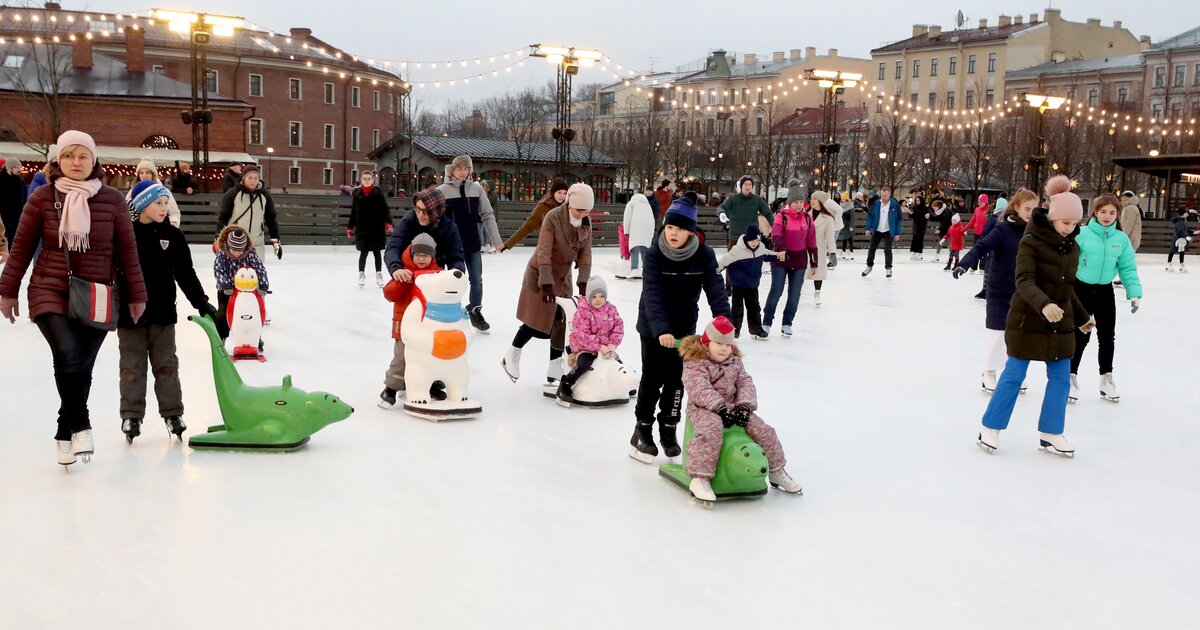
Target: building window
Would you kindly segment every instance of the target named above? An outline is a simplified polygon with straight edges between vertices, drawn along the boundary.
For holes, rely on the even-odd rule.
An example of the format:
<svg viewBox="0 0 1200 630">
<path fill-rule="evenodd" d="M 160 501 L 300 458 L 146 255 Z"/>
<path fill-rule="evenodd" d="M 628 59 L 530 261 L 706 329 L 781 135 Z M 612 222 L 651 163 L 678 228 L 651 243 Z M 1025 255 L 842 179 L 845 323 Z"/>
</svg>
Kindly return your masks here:
<svg viewBox="0 0 1200 630">
<path fill-rule="evenodd" d="M 1174 76 L 1173 87 L 1183 87 L 1185 83 L 1186 66 L 1182 64 L 1174 65 Z"/>
<path fill-rule="evenodd" d="M 1171 116 L 1174 118 L 1179 118 L 1182 114 L 1182 102 L 1177 102 L 1172 104 L 1171 109 Z"/>
<path fill-rule="evenodd" d="M 903 61 L 896 61 L 895 68 L 895 79 L 901 79 L 903 71 Z"/>
<path fill-rule="evenodd" d="M 706 135 L 710 137 L 714 135 L 715 129 L 715 119 L 707 119 L 706 124 Z"/>
<path fill-rule="evenodd" d="M 209 69 L 206 74 L 207 82 L 207 91 L 212 94 L 219 93 L 218 89 L 219 81 L 218 82 L 219 75 L 218 71 L 213 69 Z"/>
<path fill-rule="evenodd" d="M 289 147 L 302 147 L 302 123 L 297 121 L 291 121 L 289 124 Z"/>
<path fill-rule="evenodd" d="M 248 121 L 248 144 L 253 145 L 263 145 L 263 137 L 264 123 L 263 119 L 257 118 L 253 118 Z"/>
<path fill-rule="evenodd" d="M 373 103 L 374 111 L 381 111 L 381 95 L 380 91 L 376 90 L 373 93 Z"/>
<path fill-rule="evenodd" d="M 965 108 L 974 108 L 975 98 L 974 100 L 975 92 L 972 90 L 968 90 L 966 93 Z"/>
<path fill-rule="evenodd" d="M 289 100 L 302 100 L 302 86 L 301 79 L 295 78 L 289 78 Z"/>
<path fill-rule="evenodd" d="M 351 106 L 357 108 L 361 107 L 361 89 L 357 86 L 351 86 Z"/>
<path fill-rule="evenodd" d="M 355 183 L 359 183 L 359 170 L 356 168 L 351 170 L 351 182 Z"/>
<path fill-rule="evenodd" d="M 914 93 L 910 95 L 910 103 L 912 107 L 917 107 L 919 103 L 919 94 Z"/>
<path fill-rule="evenodd" d="M 290 166 L 288 172 L 288 183 L 293 185 L 297 185 L 301 184 L 301 171 L 300 167 L 296 166 Z"/>
<path fill-rule="evenodd" d="M 324 88 L 324 103 L 330 105 L 335 104 L 335 87 L 333 83 L 326 82 L 323 86 Z"/>
<path fill-rule="evenodd" d="M 952 55 L 949 59 L 949 64 L 948 75 L 957 75 L 957 57 Z"/>
<path fill-rule="evenodd" d="M 928 108 L 932 109 L 936 108 L 937 102 L 937 96 L 936 92 L 930 92 L 928 96 L 929 96 L 928 101 Z"/>
<path fill-rule="evenodd" d="M 939 58 L 932 58 L 930 65 L 930 76 L 935 78 L 938 74 L 939 64 Z"/>
<path fill-rule="evenodd" d="M 876 104 L 876 113 L 879 114 L 883 113 L 883 106 L 882 101 L 877 101 Z"/>
<path fill-rule="evenodd" d="M 323 145 L 325 149 L 335 149 L 335 126 L 331 124 L 324 124 Z"/>
<path fill-rule="evenodd" d="M 393 93 L 389 93 L 387 98 L 388 108 L 388 113 L 390 114 L 394 113 L 395 101 L 395 97 Z"/>
<path fill-rule="evenodd" d="M 886 76 L 886 62 L 879 62 L 878 75 L 877 80 L 885 80 Z"/>
<path fill-rule="evenodd" d="M 741 99 L 743 104 L 749 103 L 748 92 L 748 88 L 742 88 L 741 93 Z M 1200 73 L 1197 74 L 1200 76 Z M 673 92 L 673 87 L 672 90 Z"/>
<path fill-rule="evenodd" d="M 968 61 L 967 74 L 974 74 L 976 66 L 976 55 L 968 55 Z"/>
<path fill-rule="evenodd" d="M 263 78 L 261 74 L 248 74 L 248 95 L 251 97 L 263 97 Z"/>
<path fill-rule="evenodd" d="M 742 118 L 740 125 L 740 131 L 743 136 L 748 134 L 748 118 Z"/>
<path fill-rule="evenodd" d="M 763 118 L 759 117 L 756 120 L 756 135 L 762 135 L 763 131 Z"/>
<path fill-rule="evenodd" d="M 989 53 L 988 58 L 987 72 L 991 73 L 995 73 L 996 69 L 997 53 Z"/>
<path fill-rule="evenodd" d="M 1088 92 L 1088 105 L 1094 107 L 1099 104 L 1099 88 L 1091 88 Z"/>
<path fill-rule="evenodd" d="M 946 99 L 946 109 L 953 109 L 955 106 L 955 91 L 948 91 Z"/>
<path fill-rule="evenodd" d="M 679 120 L 679 135 L 681 138 L 687 135 L 687 120 Z"/>
<path fill-rule="evenodd" d="M 708 92 L 708 105 L 717 105 L 717 95 L 715 89 L 710 89 Z"/>
<path fill-rule="evenodd" d="M 322 174 L 322 182 L 324 186 L 333 186 L 333 168 L 324 168 Z"/>
<path fill-rule="evenodd" d="M 153 65 L 152 68 L 152 73 L 160 76 L 165 75 L 165 67 L 162 65 Z"/>
<path fill-rule="evenodd" d="M 1193 77 L 1193 86 L 1200 86 L 1200 63 L 1198 63 L 1194 66 Z"/>
<path fill-rule="evenodd" d="M 1154 88 L 1164 88 L 1166 79 L 1166 66 L 1160 66 L 1155 68 Z"/>
<path fill-rule="evenodd" d="M 989 89 L 985 91 L 985 106 L 991 107 L 994 103 L 995 92 L 994 89 Z"/>
<path fill-rule="evenodd" d="M 1152 107 L 1152 118 L 1155 119 L 1161 118 L 1163 110 L 1161 104 L 1154 104 Z"/>
<path fill-rule="evenodd" d="M 919 78 L 920 74 L 920 60 L 915 58 L 912 62 L 912 78 Z"/>
<path fill-rule="evenodd" d="M 372 148 L 378 148 L 381 144 L 380 130 L 376 129 L 373 129 L 372 134 Z"/>
<path fill-rule="evenodd" d="M 351 129 L 350 150 L 356 152 L 360 150 L 360 127 L 352 127 Z"/>
<path fill-rule="evenodd" d="M 1129 91 L 1128 87 L 1120 87 L 1117 91 L 1117 98 L 1118 104 L 1123 105 L 1127 104 Z"/>
</svg>

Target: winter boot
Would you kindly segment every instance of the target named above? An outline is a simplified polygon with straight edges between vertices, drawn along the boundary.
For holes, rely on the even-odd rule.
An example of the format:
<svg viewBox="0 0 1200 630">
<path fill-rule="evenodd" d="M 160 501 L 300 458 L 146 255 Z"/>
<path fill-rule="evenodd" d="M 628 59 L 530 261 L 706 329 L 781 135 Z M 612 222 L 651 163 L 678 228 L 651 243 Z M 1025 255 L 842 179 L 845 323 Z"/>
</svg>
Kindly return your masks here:
<svg viewBox="0 0 1200 630">
<path fill-rule="evenodd" d="M 659 440 L 662 447 L 663 454 L 669 458 L 678 457 L 681 453 L 681 448 L 677 440 L 677 425 L 659 422 Z"/>
<path fill-rule="evenodd" d="M 484 318 L 482 314 L 481 306 L 475 306 L 474 308 L 470 309 L 469 314 L 471 325 L 479 334 L 489 334 L 490 330 L 490 326 Z"/>
<path fill-rule="evenodd" d="M 385 286 L 385 281 L 382 272 L 378 271 L 376 273 L 376 279 L 377 287 L 381 288 Z"/>
<path fill-rule="evenodd" d="M 57 461 L 60 465 L 69 466 L 77 461 L 73 449 L 71 440 L 56 440 Z"/>
<path fill-rule="evenodd" d="M 94 451 L 93 434 L 91 429 L 86 429 L 72 434 L 71 442 L 73 454 L 81 457 L 85 464 L 90 462 L 90 458 Z"/>
<path fill-rule="evenodd" d="M 631 447 L 629 454 L 630 457 L 642 463 L 649 464 L 653 462 L 654 457 L 658 455 L 658 450 L 653 441 L 653 422 L 643 422 L 639 420 L 636 425 L 633 435 L 630 441 Z"/>
<path fill-rule="evenodd" d="M 984 391 L 990 394 L 994 392 L 997 382 L 997 375 L 995 370 L 985 370 L 981 376 L 981 386 Z"/>
<path fill-rule="evenodd" d="M 990 454 L 995 452 L 998 448 L 999 444 L 999 430 L 982 427 L 978 435 L 977 444 L 986 452 Z"/>
<path fill-rule="evenodd" d="M 1074 448 L 1063 434 L 1053 435 L 1045 433 L 1039 433 L 1041 447 L 1048 452 L 1070 458 L 1074 457 Z"/>
<path fill-rule="evenodd" d="M 1070 377 L 1069 403 L 1075 403 L 1079 400 L 1080 390 L 1078 383 L 1078 378 L 1076 374 L 1071 374 Z"/>
<path fill-rule="evenodd" d="M 698 501 L 708 503 L 710 508 L 712 503 L 716 501 L 716 497 L 714 491 L 712 490 L 710 480 L 697 477 L 690 481 L 689 489 L 693 497 Z"/>
<path fill-rule="evenodd" d="M 358 286 L 361 288 L 365 286 L 365 272 L 360 271 L 358 274 Z"/>
<path fill-rule="evenodd" d="M 520 374 L 520 360 L 522 349 L 517 347 L 513 346 L 508 351 L 502 359 L 502 366 L 510 380 L 514 383 L 518 381 Z"/>
<path fill-rule="evenodd" d="M 188 429 L 181 416 L 171 416 L 164 419 L 165 424 L 170 434 L 180 438 L 182 440 L 183 433 Z"/>
<path fill-rule="evenodd" d="M 136 418 L 130 417 L 122 420 L 122 426 L 121 428 L 127 439 L 127 443 L 132 444 L 133 440 L 140 435 L 140 430 L 142 422 L 142 418 Z"/>
<path fill-rule="evenodd" d="M 1101 374 L 1100 393 L 1103 398 L 1112 402 L 1119 402 L 1120 396 L 1111 373 Z"/>
<path fill-rule="evenodd" d="M 398 396 L 398 391 L 389 387 L 385 386 L 384 390 L 381 392 L 378 404 L 379 407 L 385 409 L 390 409 L 396 404 Z"/>
<path fill-rule="evenodd" d="M 771 471 L 768 477 L 770 485 L 788 493 L 795 494 L 802 494 L 802 487 L 800 483 L 789 476 L 783 468 L 775 471 Z"/>
<path fill-rule="evenodd" d="M 546 382 L 543 386 L 543 396 L 551 398 L 556 398 L 560 380 L 564 373 L 563 364 L 563 357 L 556 359 L 550 359 L 546 374 Z"/>
</svg>

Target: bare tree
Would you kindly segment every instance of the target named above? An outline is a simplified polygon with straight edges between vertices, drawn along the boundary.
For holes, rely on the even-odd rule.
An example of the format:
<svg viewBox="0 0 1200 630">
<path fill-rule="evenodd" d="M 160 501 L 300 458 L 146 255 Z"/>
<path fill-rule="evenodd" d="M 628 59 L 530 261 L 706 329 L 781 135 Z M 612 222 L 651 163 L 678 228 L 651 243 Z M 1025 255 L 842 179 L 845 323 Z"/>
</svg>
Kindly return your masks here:
<svg viewBox="0 0 1200 630">
<path fill-rule="evenodd" d="M 546 117 L 552 111 L 552 103 L 547 100 L 533 88 L 527 88 L 517 93 L 506 91 L 498 96 L 492 97 L 482 102 L 480 108 L 487 116 L 499 136 L 514 141 L 518 161 L 526 159 L 530 156 L 530 144 L 537 139 Z"/>
<path fill-rule="evenodd" d="M 901 107 L 889 103 L 877 117 L 868 142 L 869 152 L 869 161 L 873 166 L 869 171 L 869 179 L 881 186 L 887 186 L 893 190 L 907 185 L 912 179 L 915 166 L 911 150 L 916 136 L 912 120 Z"/>
<path fill-rule="evenodd" d="M 0 71 L 11 89 L 19 94 L 26 117 L 16 117 L 19 122 L 15 131 L 23 144 L 42 154 L 46 154 L 49 143 L 48 138 L 57 138 L 67 125 L 68 92 L 67 85 L 73 71 L 72 54 L 75 40 L 83 38 L 90 39 L 90 34 L 75 34 L 70 32 L 68 21 L 58 19 L 58 10 L 48 10 L 38 3 L 21 0 L 16 7 L 22 11 L 3 15 L 4 33 L 9 40 L 6 45 L 9 59 L 20 58 L 20 63 L 6 62 Z"/>
</svg>

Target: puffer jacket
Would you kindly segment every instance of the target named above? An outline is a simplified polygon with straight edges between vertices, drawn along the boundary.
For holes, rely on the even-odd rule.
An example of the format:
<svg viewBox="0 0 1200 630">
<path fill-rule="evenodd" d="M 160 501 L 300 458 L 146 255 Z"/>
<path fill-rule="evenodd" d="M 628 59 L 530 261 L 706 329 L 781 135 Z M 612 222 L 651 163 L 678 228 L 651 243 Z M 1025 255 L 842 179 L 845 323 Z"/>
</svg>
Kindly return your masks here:
<svg viewBox="0 0 1200 630">
<path fill-rule="evenodd" d="M 968 227 L 960 222 L 952 224 L 948 231 L 947 237 L 948 243 L 948 247 L 950 251 L 961 251 L 965 245 L 965 235 L 967 231 Z"/>
<path fill-rule="evenodd" d="M 410 303 L 416 298 L 419 292 L 415 284 L 415 277 L 429 273 L 435 273 L 443 269 L 435 261 L 425 268 L 419 268 L 411 257 L 411 245 L 403 251 L 401 258 L 403 268 L 413 272 L 414 281 L 401 283 L 393 279 L 389 280 L 383 290 L 384 298 L 393 303 L 392 339 L 401 339 L 401 323 L 405 312 Z"/>
<path fill-rule="evenodd" d="M 975 208 L 971 220 L 966 224 L 966 228 L 972 231 L 976 237 L 982 236 L 984 228 L 988 220 L 989 214 L 989 207 L 985 203 Z"/>
<path fill-rule="evenodd" d="M 176 284 L 181 289 L 186 299 L 198 313 L 205 315 L 208 299 L 194 268 L 190 250 L 182 232 L 165 220 L 161 223 L 133 223 L 140 264 L 148 295 L 145 313 L 136 325 L 132 321 L 127 309 L 122 308 L 119 325 L 124 328 L 157 325 L 172 325 L 178 322 Z"/>
<path fill-rule="evenodd" d="M 1080 228 L 1067 237 L 1060 236 L 1049 222 L 1046 209 L 1038 208 L 1018 247 L 1015 281 L 1016 290 L 1006 319 L 1005 338 L 1008 354 L 1018 359 L 1048 362 L 1072 357 L 1075 349 L 1075 330 L 1088 322 L 1090 316 L 1074 291 L 1080 249 L 1075 240 Z M 1049 322 L 1042 313 L 1043 308 L 1052 303 L 1064 310 L 1063 318 L 1057 322 Z"/>
<path fill-rule="evenodd" d="M 446 199 L 446 214 L 452 218 L 458 227 L 463 249 L 466 254 L 479 253 L 483 244 L 478 231 L 479 225 L 483 225 L 487 242 L 495 246 L 503 245 L 503 241 L 499 234 L 494 210 L 480 184 L 469 175 L 466 180 L 457 180 L 453 178 L 451 166 L 446 165 L 444 182 L 438 188 Z M 469 167 L 473 174 L 473 162 Z"/>
<path fill-rule="evenodd" d="M 776 214 L 771 233 L 773 245 L 778 252 L 786 252 L 787 256 L 785 260 L 772 262 L 772 266 L 790 269 L 807 269 L 810 264 L 816 266 L 818 253 L 817 234 L 813 220 L 807 212 L 796 211 L 789 206 L 784 206 L 782 210 Z"/>
<path fill-rule="evenodd" d="M 986 325 L 988 329 L 1001 331 L 1005 329 L 1005 321 L 1011 305 L 1011 299 L 1015 289 L 1015 269 L 1017 252 L 1026 227 L 1026 222 L 1016 214 L 1012 214 L 978 241 L 959 263 L 959 267 L 970 268 L 986 257 L 988 261 L 987 278 L 985 289 L 986 305 Z"/>
<path fill-rule="evenodd" d="M 629 241 L 629 247 L 649 247 L 655 233 L 656 221 L 654 212 L 648 199 L 642 194 L 635 194 L 625 207 L 622 224 Z"/>
<path fill-rule="evenodd" d="M 731 409 L 741 406 L 753 411 L 757 410 L 757 393 L 752 379 L 745 368 L 740 351 L 734 346 L 733 352 L 724 362 L 718 363 L 712 359 L 700 336 L 691 336 L 682 340 L 679 350 L 683 361 L 682 381 L 687 395 L 687 412 L 689 417 L 694 417 L 696 411 L 701 409 L 716 413 L 725 408 Z"/>
<path fill-rule="evenodd" d="M 268 236 L 272 239 L 280 239 L 280 234 L 272 197 L 260 181 L 257 187 L 253 192 L 248 191 L 240 184 L 226 191 L 222 199 L 218 220 L 217 233 L 230 224 L 237 224 L 247 231 L 250 237 L 254 248 L 259 249 L 265 245 Z"/>
<path fill-rule="evenodd" d="M 777 257 L 777 253 L 765 246 L 761 240 L 756 248 L 750 249 L 743 235 L 739 236 L 735 245 L 718 260 L 718 271 L 729 270 L 729 281 L 731 286 L 750 289 L 757 289 L 761 283 L 763 264 L 767 259 Z"/>
<path fill-rule="evenodd" d="M 597 353 L 601 346 L 608 345 L 619 346 L 623 338 L 624 324 L 615 306 L 611 301 L 607 301 L 601 308 L 597 309 L 592 306 L 585 296 L 576 296 L 577 309 L 573 318 L 569 344 L 573 352 L 588 352 Z"/>
<path fill-rule="evenodd" d="M 654 339 L 666 333 L 681 338 L 695 333 L 699 312 L 698 304 L 702 289 L 713 316 L 731 314 L 722 276 L 717 270 L 717 259 L 712 248 L 701 244 L 691 256 L 681 261 L 672 260 L 661 251 L 664 246 L 657 235 L 644 259 L 643 274 L 643 286 L 639 302 L 639 310 L 636 329 L 643 338 Z"/>
<path fill-rule="evenodd" d="M 1080 260 L 1076 278 L 1081 282 L 1098 285 L 1109 284 L 1119 275 L 1128 298 L 1143 297 L 1142 287 L 1138 275 L 1134 249 L 1127 235 L 1118 229 L 1115 223 L 1105 228 L 1093 217 L 1086 225 L 1082 227 L 1076 240 L 1080 249 Z"/>
<path fill-rule="evenodd" d="M 8 262 L 0 276 L 0 296 L 17 299 L 22 279 L 32 263 L 33 267 L 28 289 L 29 315 L 32 320 L 46 314 L 67 315 L 69 288 L 66 258 L 58 236 L 59 215 L 54 206 L 56 190 L 52 184 L 38 188 L 30 197 L 23 210 Z M 138 258 L 136 242 L 128 208 L 120 192 L 104 185 L 97 194 L 89 199 L 91 225 L 88 251 L 71 253 L 71 267 L 75 276 L 88 281 L 100 283 L 115 283 L 115 298 L 119 304 L 145 303 L 148 298 Z M 32 258 L 41 245 L 36 261 Z"/>
<path fill-rule="evenodd" d="M 249 249 L 241 258 L 235 260 L 223 251 L 218 252 L 214 260 L 214 273 L 218 291 L 223 292 L 230 292 L 234 290 L 234 277 L 241 268 L 248 267 L 254 270 L 258 278 L 260 291 L 269 291 L 270 284 L 266 269 L 261 260 L 253 249 Z"/>
<path fill-rule="evenodd" d="M 390 209 L 382 191 L 376 186 L 372 186 L 369 192 L 361 186 L 353 189 L 351 196 L 351 209 L 348 226 L 352 232 L 357 251 L 376 251 L 384 249 L 393 223 Z"/>
</svg>

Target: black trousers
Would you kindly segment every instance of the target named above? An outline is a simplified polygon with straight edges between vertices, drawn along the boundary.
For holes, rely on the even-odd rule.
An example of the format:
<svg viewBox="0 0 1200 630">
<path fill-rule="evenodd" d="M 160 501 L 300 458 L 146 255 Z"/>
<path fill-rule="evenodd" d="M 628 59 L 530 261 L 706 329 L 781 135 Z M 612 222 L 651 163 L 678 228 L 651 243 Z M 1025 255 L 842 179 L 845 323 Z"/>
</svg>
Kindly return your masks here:
<svg viewBox="0 0 1200 630">
<path fill-rule="evenodd" d="M 1115 335 L 1116 309 L 1114 287 L 1110 284 L 1097 285 L 1076 281 L 1074 290 L 1088 312 L 1096 318 L 1095 332 L 1099 343 L 1099 374 L 1112 373 L 1115 348 Z M 1071 373 L 1077 375 L 1084 351 L 1090 340 L 1091 334 L 1084 334 L 1076 328 L 1075 333 L 1076 341 L 1075 350 L 1071 363 Z"/>
<path fill-rule="evenodd" d="M 853 252 L 854 250 L 854 234 L 850 232 L 850 235 L 845 238 L 840 240 L 841 251 L 846 252 L 846 251 Z"/>
<path fill-rule="evenodd" d="M 893 251 L 892 253 L 893 235 L 889 232 L 883 233 L 876 231 L 871 233 L 871 239 L 866 264 L 869 267 L 873 267 L 877 248 L 882 241 L 885 251 L 885 269 L 891 269 L 893 264 Z"/>
<path fill-rule="evenodd" d="M 657 419 L 660 425 L 674 427 L 680 420 L 683 395 L 682 372 L 682 360 L 676 348 L 666 348 L 660 345 L 657 339 L 641 338 L 642 372 L 636 401 L 635 416 L 640 424 L 653 424 L 655 417 L 655 407 L 658 407 Z"/>
<path fill-rule="evenodd" d="M 730 294 L 732 315 L 731 319 L 736 331 L 741 332 L 744 316 L 748 319 L 748 331 L 752 333 L 762 332 L 761 309 L 758 288 L 746 288 L 733 286 Z"/>
<path fill-rule="evenodd" d="M 562 377 L 562 382 L 566 383 L 568 387 L 573 386 L 581 376 L 589 370 L 596 359 L 597 355 L 590 352 L 581 352 L 576 359 L 576 364 L 573 370 Z"/>
<path fill-rule="evenodd" d="M 553 339 L 553 335 L 542 332 L 532 328 L 526 324 L 522 324 L 515 335 L 512 344 L 515 348 L 523 348 L 531 340 L 535 338 L 540 339 L 551 340 L 550 359 L 552 361 L 562 356 L 563 352 L 563 348 L 556 348 Z M 562 312 L 560 308 L 556 313 L 556 317 L 561 315 Z M 555 325 L 556 327 L 560 325 L 559 321 L 556 318 Z"/>
<path fill-rule="evenodd" d="M 913 224 L 913 228 L 912 243 L 910 248 L 910 252 L 915 253 L 923 253 L 924 243 L 924 238 L 926 230 L 926 223 L 918 223 L 914 221 Z"/>
<path fill-rule="evenodd" d="M 87 404 L 92 383 L 92 373 L 97 355 L 107 335 L 107 331 L 87 327 L 63 315 L 48 314 L 38 317 L 35 323 L 49 344 L 52 353 L 55 383 L 60 399 L 55 440 L 70 440 L 73 433 L 92 428 Z"/>
<path fill-rule="evenodd" d="M 368 253 L 373 254 L 374 259 L 375 271 L 379 273 L 382 269 L 381 251 L 377 250 L 371 251 L 363 250 L 359 252 L 358 269 L 361 272 L 365 271 L 365 267 Z"/>
</svg>

